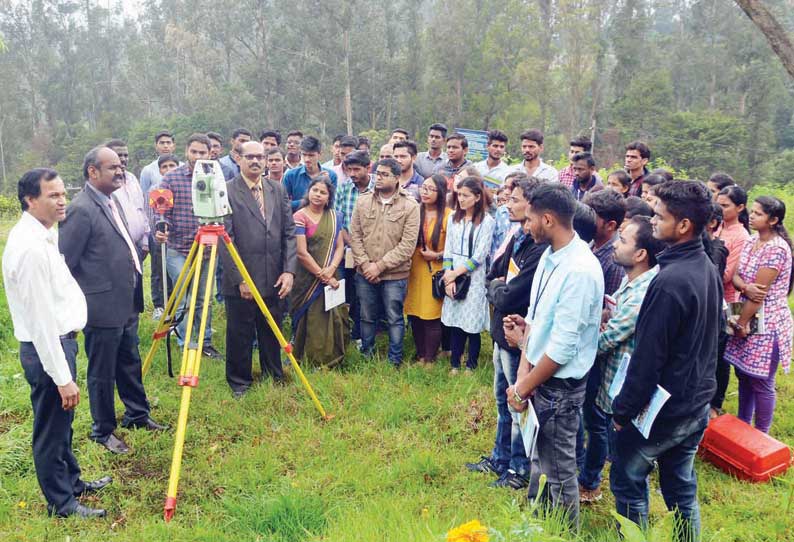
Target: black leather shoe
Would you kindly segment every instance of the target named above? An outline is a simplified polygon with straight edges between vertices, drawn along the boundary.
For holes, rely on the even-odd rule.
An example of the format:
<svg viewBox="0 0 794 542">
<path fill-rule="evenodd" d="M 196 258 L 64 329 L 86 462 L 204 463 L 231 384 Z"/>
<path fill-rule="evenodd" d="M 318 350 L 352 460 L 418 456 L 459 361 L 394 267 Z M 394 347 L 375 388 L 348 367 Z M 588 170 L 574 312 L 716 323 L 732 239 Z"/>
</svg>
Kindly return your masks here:
<svg viewBox="0 0 794 542">
<path fill-rule="evenodd" d="M 213 345 L 209 344 L 202 347 L 202 354 L 207 357 L 211 359 L 223 359 L 223 355 L 215 349 Z"/>
<path fill-rule="evenodd" d="M 74 516 L 85 519 L 102 518 L 106 516 L 106 511 L 103 509 L 90 508 L 79 503 L 76 503 L 75 507 L 68 511 L 54 513 L 56 517 L 64 518 Z M 52 511 L 48 506 L 48 510 L 52 516 L 53 515 Z"/>
<path fill-rule="evenodd" d="M 119 438 L 112 432 L 107 439 L 103 442 L 96 441 L 111 452 L 115 454 L 125 454 L 129 453 L 129 448 L 125 442 Z"/>
<path fill-rule="evenodd" d="M 96 492 L 102 489 L 113 482 L 112 477 L 106 476 L 101 478 L 94 481 L 83 481 L 84 486 L 83 491 L 74 496 L 80 496 Z"/>
<path fill-rule="evenodd" d="M 148 418 L 144 421 L 136 422 L 130 422 L 122 423 L 122 428 L 137 429 L 144 429 L 148 431 L 164 431 L 170 428 L 166 425 L 157 424 L 152 418 Z"/>
</svg>

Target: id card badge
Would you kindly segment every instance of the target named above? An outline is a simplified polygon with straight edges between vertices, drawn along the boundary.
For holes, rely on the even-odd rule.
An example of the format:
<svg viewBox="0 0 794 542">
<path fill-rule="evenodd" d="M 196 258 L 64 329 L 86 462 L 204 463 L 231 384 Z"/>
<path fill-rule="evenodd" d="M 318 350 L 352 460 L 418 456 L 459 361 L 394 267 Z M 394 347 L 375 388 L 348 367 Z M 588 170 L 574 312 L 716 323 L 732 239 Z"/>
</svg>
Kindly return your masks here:
<svg viewBox="0 0 794 542">
<path fill-rule="evenodd" d="M 345 264 L 345 269 L 354 269 L 355 267 L 354 259 L 351 247 L 345 247 L 345 259 L 344 257 Z"/>
</svg>

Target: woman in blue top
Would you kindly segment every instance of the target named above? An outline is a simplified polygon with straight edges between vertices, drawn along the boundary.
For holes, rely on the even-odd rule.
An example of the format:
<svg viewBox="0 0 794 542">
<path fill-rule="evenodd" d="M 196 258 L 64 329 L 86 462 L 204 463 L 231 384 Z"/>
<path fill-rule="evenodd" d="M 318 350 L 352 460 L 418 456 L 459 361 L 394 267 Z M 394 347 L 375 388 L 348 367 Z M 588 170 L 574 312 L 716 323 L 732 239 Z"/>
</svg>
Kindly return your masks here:
<svg viewBox="0 0 794 542">
<path fill-rule="evenodd" d="M 467 339 L 469 346 L 466 368 L 467 375 L 476 368 L 480 349 L 480 333 L 489 329 L 490 323 L 488 302 L 486 298 L 485 275 L 485 262 L 489 252 L 495 224 L 494 220 L 486 211 L 491 207 L 490 194 L 485 190 L 481 178 L 468 177 L 461 182 L 453 200 L 455 212 L 448 220 L 444 256 L 444 278 L 446 294 L 442 309 L 442 323 L 450 328 L 452 374 L 457 374 Z M 470 274 L 471 282 L 466 298 L 459 300 L 454 299 L 456 288 L 455 279 L 466 274 Z"/>
</svg>

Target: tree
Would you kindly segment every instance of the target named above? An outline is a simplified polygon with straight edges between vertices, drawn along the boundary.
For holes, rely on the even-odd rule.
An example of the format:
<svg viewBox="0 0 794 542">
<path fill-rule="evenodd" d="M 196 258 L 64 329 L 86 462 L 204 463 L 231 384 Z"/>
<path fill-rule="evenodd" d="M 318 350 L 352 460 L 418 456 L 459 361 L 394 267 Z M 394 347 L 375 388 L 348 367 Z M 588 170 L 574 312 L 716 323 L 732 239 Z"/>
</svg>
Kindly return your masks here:
<svg viewBox="0 0 794 542">
<path fill-rule="evenodd" d="M 776 54 L 791 77 L 794 78 L 794 44 L 782 26 L 761 0 L 735 0 L 736 2 L 763 34 Z"/>
</svg>

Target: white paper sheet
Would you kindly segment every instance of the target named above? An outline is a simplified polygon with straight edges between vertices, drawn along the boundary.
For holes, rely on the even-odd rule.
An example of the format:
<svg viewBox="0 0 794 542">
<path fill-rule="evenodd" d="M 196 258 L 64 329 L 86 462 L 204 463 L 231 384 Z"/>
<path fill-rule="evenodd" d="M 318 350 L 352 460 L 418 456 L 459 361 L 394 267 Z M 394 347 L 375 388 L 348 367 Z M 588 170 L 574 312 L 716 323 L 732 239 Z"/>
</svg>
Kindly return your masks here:
<svg viewBox="0 0 794 542">
<path fill-rule="evenodd" d="M 325 311 L 329 311 L 345 302 L 345 279 L 338 280 L 339 284 L 338 289 L 334 289 L 329 286 L 324 286 L 324 291 Z"/>
</svg>

